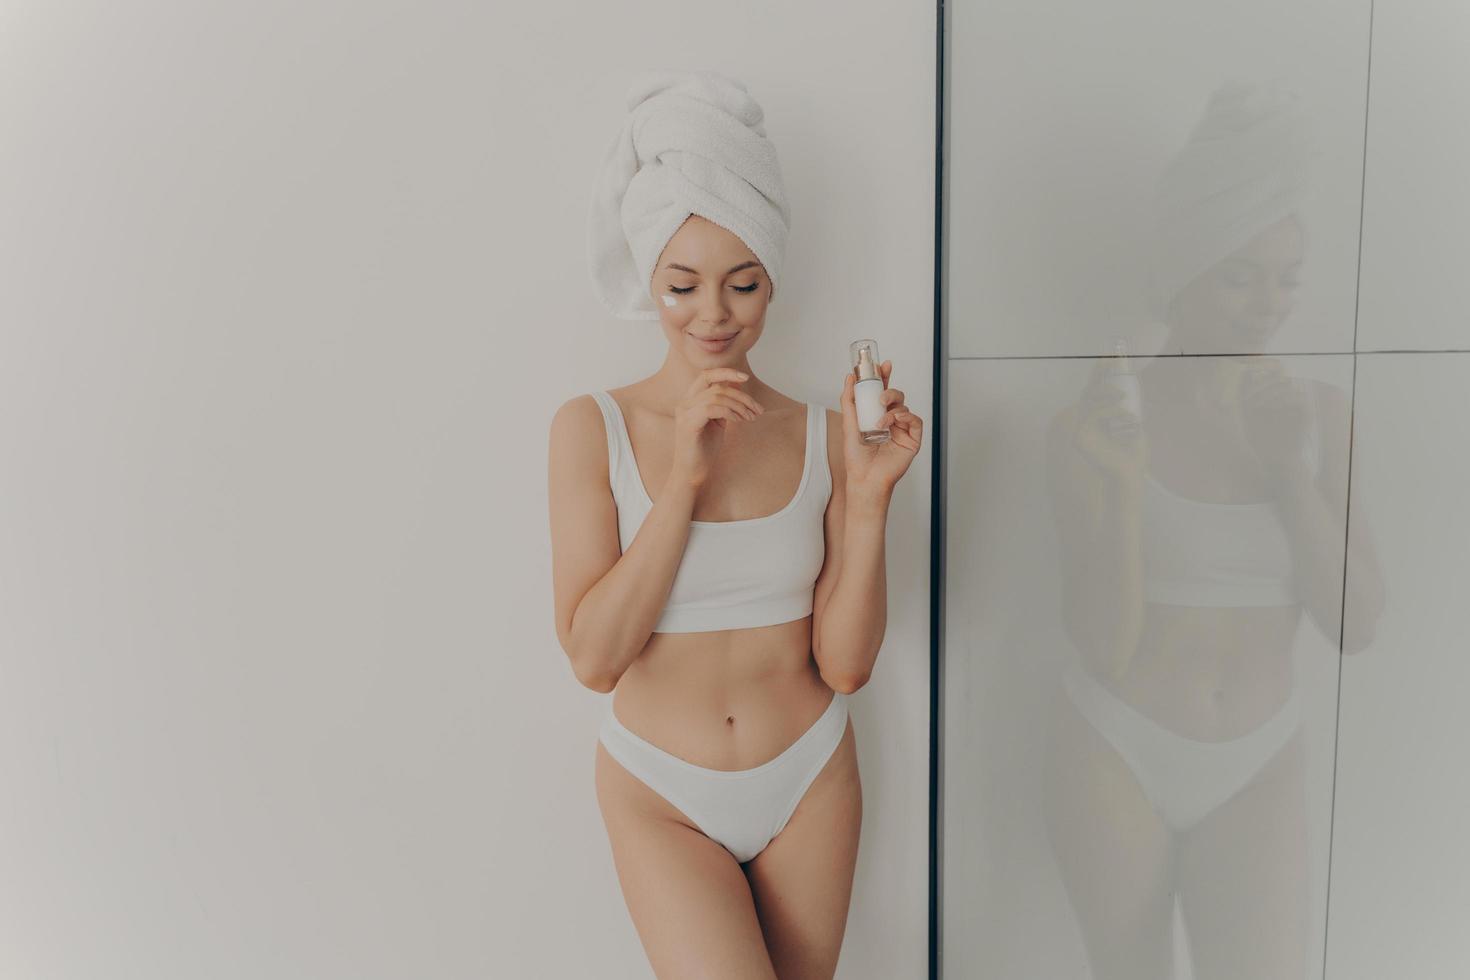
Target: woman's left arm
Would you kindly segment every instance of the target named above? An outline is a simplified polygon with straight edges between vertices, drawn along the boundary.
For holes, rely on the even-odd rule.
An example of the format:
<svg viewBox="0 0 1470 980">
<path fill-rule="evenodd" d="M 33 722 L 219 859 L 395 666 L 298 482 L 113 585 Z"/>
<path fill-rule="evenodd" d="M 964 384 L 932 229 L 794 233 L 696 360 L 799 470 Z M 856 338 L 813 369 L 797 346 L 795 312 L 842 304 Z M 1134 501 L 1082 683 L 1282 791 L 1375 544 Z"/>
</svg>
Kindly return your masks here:
<svg viewBox="0 0 1470 980">
<path fill-rule="evenodd" d="M 835 690 L 850 695 L 869 680 L 887 627 L 885 534 L 887 514 L 894 487 L 915 458 L 922 442 L 922 420 L 903 404 L 903 391 L 886 386 L 892 369 L 890 360 L 879 366 L 886 389 L 880 395 L 886 411 L 876 424 L 889 429 L 891 439 L 875 446 L 862 443 L 857 424 L 852 373 L 847 373 L 842 396 L 841 461 L 833 470 L 833 492 L 826 515 L 827 560 L 815 586 L 812 649 L 823 680 Z"/>
</svg>

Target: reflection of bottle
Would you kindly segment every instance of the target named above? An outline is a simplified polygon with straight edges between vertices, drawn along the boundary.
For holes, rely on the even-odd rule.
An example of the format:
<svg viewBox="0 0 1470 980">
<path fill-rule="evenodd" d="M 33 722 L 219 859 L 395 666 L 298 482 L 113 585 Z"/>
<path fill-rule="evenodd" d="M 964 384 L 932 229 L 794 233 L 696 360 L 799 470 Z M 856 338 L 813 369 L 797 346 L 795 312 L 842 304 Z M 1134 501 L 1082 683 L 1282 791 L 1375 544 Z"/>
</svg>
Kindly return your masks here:
<svg viewBox="0 0 1470 980">
<path fill-rule="evenodd" d="M 884 383 L 878 371 L 878 353 L 875 340 L 857 340 L 850 344 L 850 355 L 855 376 L 854 395 L 858 427 L 863 442 L 873 444 L 885 443 L 890 437 L 888 430 L 877 428 L 878 420 L 886 413 L 880 395 L 884 388 Z"/>
<path fill-rule="evenodd" d="M 1135 431 L 1141 424 L 1141 391 L 1138 378 L 1129 356 L 1126 338 L 1120 336 L 1114 338 L 1112 361 L 1105 370 L 1105 381 L 1123 392 L 1122 404 L 1135 418 L 1130 422 L 1118 421 L 1117 427 L 1110 424 L 1110 430 L 1116 435 L 1119 429 Z"/>
</svg>

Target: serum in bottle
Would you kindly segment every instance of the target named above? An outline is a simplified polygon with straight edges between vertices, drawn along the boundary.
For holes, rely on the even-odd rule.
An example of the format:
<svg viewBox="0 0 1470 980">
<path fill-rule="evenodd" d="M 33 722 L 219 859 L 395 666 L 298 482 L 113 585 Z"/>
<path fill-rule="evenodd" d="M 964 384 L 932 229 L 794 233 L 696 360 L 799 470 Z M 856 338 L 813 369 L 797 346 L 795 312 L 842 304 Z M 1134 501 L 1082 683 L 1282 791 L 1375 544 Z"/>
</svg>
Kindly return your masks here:
<svg viewBox="0 0 1470 980">
<path fill-rule="evenodd" d="M 879 358 L 876 342 L 869 339 L 853 341 L 850 347 L 852 369 L 855 375 L 854 394 L 858 428 L 863 442 L 869 444 L 880 444 L 890 439 L 889 430 L 876 427 L 885 410 L 879 396 L 884 389 L 884 383 L 878 371 Z"/>
</svg>

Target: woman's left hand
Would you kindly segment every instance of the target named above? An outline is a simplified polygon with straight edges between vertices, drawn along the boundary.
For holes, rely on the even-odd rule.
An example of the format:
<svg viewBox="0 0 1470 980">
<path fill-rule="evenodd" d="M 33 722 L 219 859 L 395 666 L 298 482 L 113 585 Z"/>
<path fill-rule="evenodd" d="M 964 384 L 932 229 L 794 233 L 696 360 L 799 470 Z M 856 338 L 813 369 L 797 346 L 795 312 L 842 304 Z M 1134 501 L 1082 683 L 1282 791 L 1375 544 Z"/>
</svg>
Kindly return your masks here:
<svg viewBox="0 0 1470 980">
<path fill-rule="evenodd" d="M 886 410 L 876 423 L 878 428 L 888 428 L 891 438 L 875 445 L 862 442 L 858 426 L 854 392 L 855 376 L 851 371 L 846 373 L 841 401 L 844 433 L 843 444 L 848 489 L 886 496 L 906 471 L 919 451 L 922 438 L 922 419 L 904 406 L 902 391 L 888 386 L 893 362 L 886 360 L 878 367 L 885 389 L 878 395 Z"/>
</svg>

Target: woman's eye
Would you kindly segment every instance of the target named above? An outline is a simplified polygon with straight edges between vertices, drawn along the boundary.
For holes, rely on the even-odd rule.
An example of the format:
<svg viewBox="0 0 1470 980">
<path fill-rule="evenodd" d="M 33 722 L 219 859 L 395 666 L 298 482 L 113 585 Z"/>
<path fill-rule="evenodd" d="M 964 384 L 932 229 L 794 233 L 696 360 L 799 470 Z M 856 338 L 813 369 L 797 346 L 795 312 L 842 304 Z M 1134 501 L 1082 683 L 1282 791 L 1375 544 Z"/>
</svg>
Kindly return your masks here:
<svg viewBox="0 0 1470 980">
<path fill-rule="evenodd" d="M 682 295 L 690 292 L 696 287 L 684 287 L 670 286 L 669 288 L 672 293 Z M 750 293 L 755 291 L 759 284 L 755 283 L 745 287 L 735 286 L 733 287 L 736 291 L 744 293 Z"/>
</svg>

